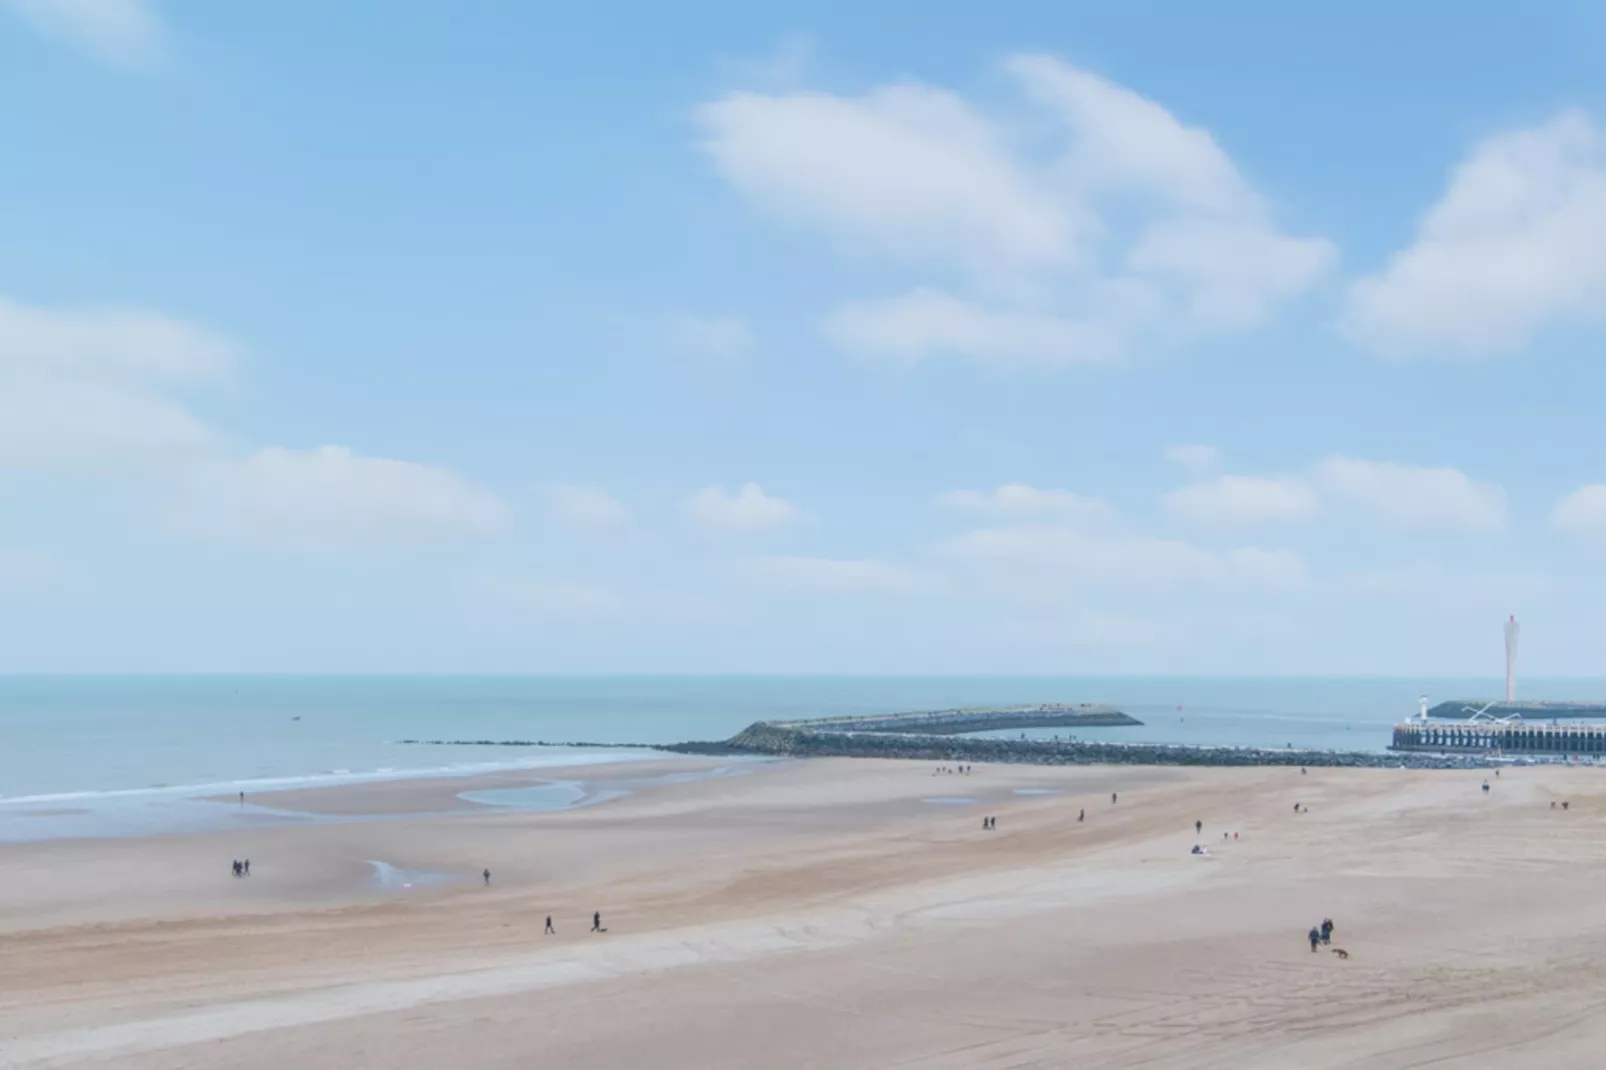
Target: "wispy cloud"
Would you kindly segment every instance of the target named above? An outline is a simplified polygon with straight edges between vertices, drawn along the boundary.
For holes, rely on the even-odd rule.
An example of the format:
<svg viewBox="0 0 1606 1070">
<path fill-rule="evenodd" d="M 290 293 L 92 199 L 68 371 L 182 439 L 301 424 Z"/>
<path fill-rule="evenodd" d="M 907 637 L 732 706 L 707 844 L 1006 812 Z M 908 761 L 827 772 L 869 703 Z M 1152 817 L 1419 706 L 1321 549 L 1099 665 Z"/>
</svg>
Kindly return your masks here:
<svg viewBox="0 0 1606 1070">
<path fill-rule="evenodd" d="M 163 22 L 149 0 L 0 0 L 0 4 L 42 33 L 66 42 L 109 65 L 130 68 L 147 66 L 159 60 L 164 50 L 167 35 Z"/>
<path fill-rule="evenodd" d="M 591 534 L 617 533 L 630 526 L 632 519 L 631 509 L 607 492 L 597 488 L 565 484 L 554 484 L 542 488 L 552 520 L 571 530 Z"/>
<path fill-rule="evenodd" d="M 680 315 L 671 322 L 670 332 L 673 342 L 680 347 L 700 355 L 730 360 L 743 356 L 753 346 L 753 333 L 743 321 L 732 316 L 710 317 Z"/>
<path fill-rule="evenodd" d="M 197 466 L 183 478 L 181 491 L 164 507 L 163 523 L 178 535 L 268 549 L 325 555 L 392 547 L 408 547 L 505 534 L 512 526 L 512 511 L 497 495 L 444 467 L 380 457 L 362 456 L 342 447 L 328 446 L 305 450 L 265 448 L 239 460 L 220 459 Z"/>
<path fill-rule="evenodd" d="M 723 487 L 710 486 L 691 496 L 685 503 L 685 512 L 694 523 L 707 530 L 733 533 L 752 534 L 773 530 L 794 523 L 802 514 L 792 502 L 765 493 L 761 486 L 755 483 L 746 483 L 734 493 L 727 492 Z"/>
</svg>

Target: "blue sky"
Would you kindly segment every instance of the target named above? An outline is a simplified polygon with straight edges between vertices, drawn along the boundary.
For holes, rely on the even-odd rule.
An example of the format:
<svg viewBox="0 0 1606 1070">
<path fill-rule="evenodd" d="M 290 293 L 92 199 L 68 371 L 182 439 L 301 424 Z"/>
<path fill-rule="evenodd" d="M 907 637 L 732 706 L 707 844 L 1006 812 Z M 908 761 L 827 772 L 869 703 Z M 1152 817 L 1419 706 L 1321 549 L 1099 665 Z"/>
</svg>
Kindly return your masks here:
<svg viewBox="0 0 1606 1070">
<path fill-rule="evenodd" d="M 1151 4 L 591 5 L 567 13 L 524 3 L 214 4 L 155 0 L 0 0 L 0 668 L 22 671 L 722 671 L 1496 673 L 1505 614 L 1523 619 L 1525 672 L 1599 675 L 1598 615 L 1606 541 L 1606 460 L 1599 442 L 1606 273 L 1606 13 L 1583 3 L 1518 14 L 1494 5 L 1184 6 Z"/>
</svg>

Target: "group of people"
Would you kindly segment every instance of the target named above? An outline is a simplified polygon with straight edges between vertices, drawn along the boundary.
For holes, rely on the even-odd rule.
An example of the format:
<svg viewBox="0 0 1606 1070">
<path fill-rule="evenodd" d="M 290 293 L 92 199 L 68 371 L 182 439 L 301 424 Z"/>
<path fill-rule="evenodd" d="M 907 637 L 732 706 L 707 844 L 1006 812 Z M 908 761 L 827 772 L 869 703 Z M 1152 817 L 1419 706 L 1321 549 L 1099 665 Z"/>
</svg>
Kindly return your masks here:
<svg viewBox="0 0 1606 1070">
<path fill-rule="evenodd" d="M 1334 926 L 1332 919 L 1328 918 L 1323 920 L 1319 927 L 1314 927 L 1309 931 L 1308 936 L 1311 952 L 1316 952 L 1320 946 L 1330 944 Z"/>
<path fill-rule="evenodd" d="M 983 818 L 983 826 L 984 830 L 994 830 L 996 827 L 996 818 L 992 816 L 988 816 Z"/>
<path fill-rule="evenodd" d="M 969 775 L 974 767 L 966 763 L 952 767 L 944 766 L 940 766 L 935 769 L 933 775 Z"/>
<path fill-rule="evenodd" d="M 249 877 L 251 873 L 249 859 L 235 859 L 232 864 L 233 876 L 237 878 L 245 877 Z"/>
<path fill-rule="evenodd" d="M 600 911 L 593 913 L 591 932 L 596 933 L 608 931 L 601 924 L 601 920 Z M 556 931 L 553 922 L 552 916 L 548 915 L 545 919 L 545 924 L 544 935 L 555 935 Z"/>
</svg>

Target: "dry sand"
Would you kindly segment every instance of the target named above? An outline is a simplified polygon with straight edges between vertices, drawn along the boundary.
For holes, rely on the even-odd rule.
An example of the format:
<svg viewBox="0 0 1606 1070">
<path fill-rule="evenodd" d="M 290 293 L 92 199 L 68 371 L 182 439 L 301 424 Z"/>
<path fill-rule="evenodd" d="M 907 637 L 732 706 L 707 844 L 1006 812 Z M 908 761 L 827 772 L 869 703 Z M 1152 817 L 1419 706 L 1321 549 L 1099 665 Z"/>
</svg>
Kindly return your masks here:
<svg viewBox="0 0 1606 1070">
<path fill-rule="evenodd" d="M 1597 1067 L 1605 1064 L 1606 899 L 1595 890 L 1606 873 L 1606 780 L 1598 769 L 1508 769 L 1484 796 L 1479 773 L 1363 770 L 984 767 L 969 776 L 933 776 L 929 764 L 838 760 L 755 766 L 746 775 L 681 783 L 659 777 L 718 765 L 692 759 L 568 774 L 635 784 L 632 796 L 568 812 L 533 814 L 463 808 L 457 791 L 530 782 L 526 775 L 471 782 L 415 781 L 256 797 L 256 803 L 350 817 L 307 825 L 137 840 L 0 847 L 0 1067 L 414 1068 L 1057 1067 Z M 374 885 L 368 859 L 457 877 L 449 884 L 383 892 Z M 1327 915 L 1350 959 L 1308 951 L 1304 932 Z M 227 863 L 248 855 L 256 875 L 236 881 Z M 602 910 L 607 934 L 588 934 L 591 911 Z M 957 795 L 973 805 L 922 802 Z"/>
</svg>

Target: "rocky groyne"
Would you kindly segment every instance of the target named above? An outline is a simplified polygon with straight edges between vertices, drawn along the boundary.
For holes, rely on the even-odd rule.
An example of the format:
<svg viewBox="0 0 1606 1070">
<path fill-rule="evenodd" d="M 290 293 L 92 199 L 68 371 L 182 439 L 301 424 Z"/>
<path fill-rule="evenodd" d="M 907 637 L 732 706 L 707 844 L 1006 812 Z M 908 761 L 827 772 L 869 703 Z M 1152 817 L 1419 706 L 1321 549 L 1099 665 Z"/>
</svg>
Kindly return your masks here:
<svg viewBox="0 0 1606 1070">
<path fill-rule="evenodd" d="M 1022 738 L 990 738 L 967 733 L 1007 729 L 1140 724 L 1114 707 L 1083 704 L 955 709 L 917 713 L 756 722 L 727 740 L 645 744 L 611 742 L 468 739 L 407 739 L 403 744 L 467 746 L 616 748 L 711 756 L 892 758 L 947 763 L 971 762 L 1055 765 L 1291 766 L 1442 769 L 1480 767 L 1498 759 L 1486 753 L 1438 753 L 1426 750 L 1343 751 Z M 1503 760 L 1543 762 L 1554 758 L 1507 754 Z"/>
<path fill-rule="evenodd" d="M 1488 763 L 1481 755 L 1337 751 L 1211 746 L 983 738 L 924 735 L 818 731 L 800 727 L 800 722 L 758 722 L 726 741 L 678 743 L 659 748 L 677 753 L 721 756 L 828 757 L 890 758 L 939 762 L 966 762 L 1056 765 L 1101 764 L 1218 766 L 1288 766 L 1443 769 L 1476 767 Z"/>
</svg>

